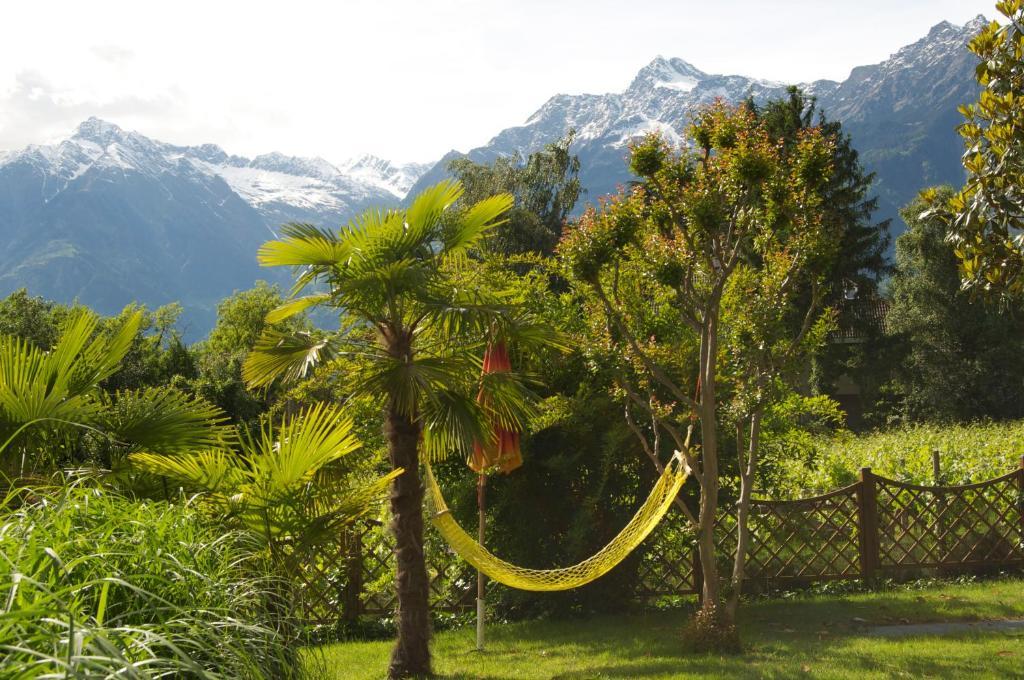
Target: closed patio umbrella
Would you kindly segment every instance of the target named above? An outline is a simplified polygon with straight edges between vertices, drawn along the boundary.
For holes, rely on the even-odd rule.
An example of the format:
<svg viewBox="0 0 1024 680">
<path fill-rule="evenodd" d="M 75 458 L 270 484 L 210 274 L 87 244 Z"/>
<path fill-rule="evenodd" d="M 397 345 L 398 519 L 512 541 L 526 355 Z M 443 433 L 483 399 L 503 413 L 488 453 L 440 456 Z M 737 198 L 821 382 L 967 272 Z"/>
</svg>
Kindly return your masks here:
<svg viewBox="0 0 1024 680">
<path fill-rule="evenodd" d="M 470 468 L 478 474 L 477 494 L 478 506 L 478 540 L 483 546 L 485 530 L 485 500 L 486 478 L 488 473 L 497 472 L 506 474 L 522 465 L 522 456 L 520 446 L 520 433 L 508 430 L 495 422 L 493 438 L 486 442 L 477 442 L 467 462 Z M 511 364 L 506 343 L 497 341 L 488 346 L 484 355 L 482 373 L 486 374 L 511 371 Z M 484 645 L 484 612 L 485 576 L 478 570 L 477 587 L 477 649 L 482 652 Z M 487 398 L 482 387 L 477 397 L 482 404 Z"/>
</svg>

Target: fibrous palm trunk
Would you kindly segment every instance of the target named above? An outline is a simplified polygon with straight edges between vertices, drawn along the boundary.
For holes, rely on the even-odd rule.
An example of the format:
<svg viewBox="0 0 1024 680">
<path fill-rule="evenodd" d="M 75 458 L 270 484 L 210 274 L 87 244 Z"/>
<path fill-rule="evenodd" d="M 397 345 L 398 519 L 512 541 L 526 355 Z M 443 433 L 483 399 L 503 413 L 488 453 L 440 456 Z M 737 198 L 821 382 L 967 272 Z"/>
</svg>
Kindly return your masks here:
<svg viewBox="0 0 1024 680">
<path fill-rule="evenodd" d="M 393 481 L 390 497 L 392 520 L 391 526 L 395 539 L 397 610 L 397 641 L 391 656 L 389 675 L 391 679 L 430 676 L 431 672 L 430 655 L 429 583 L 425 565 L 423 541 L 423 490 L 418 467 L 418 451 L 420 427 L 413 417 L 400 411 L 395 404 L 390 404 L 387 412 L 386 433 L 392 467 L 405 471 Z"/>
</svg>

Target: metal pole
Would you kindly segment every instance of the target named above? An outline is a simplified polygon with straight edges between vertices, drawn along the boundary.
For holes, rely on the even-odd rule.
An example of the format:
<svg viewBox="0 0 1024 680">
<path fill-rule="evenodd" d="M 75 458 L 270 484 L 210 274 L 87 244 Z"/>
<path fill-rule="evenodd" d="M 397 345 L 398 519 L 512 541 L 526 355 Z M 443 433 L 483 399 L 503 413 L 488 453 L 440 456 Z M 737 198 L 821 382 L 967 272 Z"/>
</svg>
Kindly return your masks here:
<svg viewBox="0 0 1024 680">
<path fill-rule="evenodd" d="M 485 587 L 485 575 L 478 569 L 477 580 L 477 591 L 476 604 L 477 612 L 476 635 L 476 651 L 484 651 L 484 632 L 485 616 L 484 609 Z M 486 476 L 482 471 L 478 478 L 477 498 L 478 502 L 478 542 L 484 546 L 485 534 L 485 504 Z"/>
</svg>

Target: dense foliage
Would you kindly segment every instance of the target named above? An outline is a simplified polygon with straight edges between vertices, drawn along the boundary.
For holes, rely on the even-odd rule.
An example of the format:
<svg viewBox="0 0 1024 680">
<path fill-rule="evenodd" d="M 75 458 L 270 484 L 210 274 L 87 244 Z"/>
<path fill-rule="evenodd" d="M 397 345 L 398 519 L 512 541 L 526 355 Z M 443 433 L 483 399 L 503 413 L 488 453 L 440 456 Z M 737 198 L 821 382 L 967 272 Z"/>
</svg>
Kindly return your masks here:
<svg viewBox="0 0 1024 680">
<path fill-rule="evenodd" d="M 968 45 L 979 58 L 976 75 L 981 91 L 978 101 L 960 108 L 965 120 L 959 128 L 965 147 L 963 163 L 968 175 L 967 181 L 958 193 L 941 202 L 930 195 L 936 213 L 944 217 L 951 230 L 950 239 L 955 247 L 966 287 L 1011 299 L 1024 295 L 1024 0 L 1003 0 L 995 6 L 1005 19 L 1005 23 L 991 22 Z"/>
<path fill-rule="evenodd" d="M 496 226 L 483 242 L 484 249 L 493 254 L 510 255 L 528 253 L 551 255 L 561 236 L 564 225 L 580 197 L 581 187 L 578 177 L 580 166 L 578 158 L 568 152 L 575 135 L 571 132 L 567 137 L 529 155 L 525 161 L 517 155 L 499 157 L 490 165 L 475 163 L 467 158 L 460 158 L 451 162 L 449 169 L 466 189 L 462 200 L 467 206 L 494 195 L 508 193 L 513 197 L 513 203 L 503 223 Z"/>
<path fill-rule="evenodd" d="M 891 303 L 887 319 L 888 347 L 878 356 L 888 358 L 879 365 L 890 376 L 884 408 L 891 420 L 914 421 L 964 421 L 987 417 L 999 419 L 1024 417 L 1024 364 L 1019 360 L 1024 352 L 1024 316 L 1007 314 L 962 290 L 954 247 L 945 240 L 945 224 L 934 216 L 922 216 L 926 203 L 918 199 L 902 212 L 909 229 L 896 240 L 896 270 L 891 285 Z M 940 198 L 951 194 L 946 190 L 935 193 Z"/>
<path fill-rule="evenodd" d="M 982 288 L 1012 299 L 1021 288 L 1021 0 L 999 3 L 1010 24 L 989 26 L 972 42 L 984 91 L 977 105 L 965 108 L 968 182 L 958 193 L 936 188 L 902 212 L 909 229 L 896 243 L 896 267 L 888 267 L 888 222 L 875 222 L 872 182 L 843 128 L 795 88 L 785 100 L 731 107 L 719 102 L 696 111 L 680 148 L 653 134 L 631 145 L 629 167 L 639 181 L 571 219 L 581 192 L 572 135 L 543 149 L 482 164 L 461 159 L 449 168 L 458 177 L 428 189 L 401 210 L 372 209 L 338 229 L 290 223 L 258 252 L 263 265 L 296 268 L 291 296 L 263 283 L 222 300 L 210 337 L 186 347 L 177 323 L 182 307 L 129 308 L 110 318 L 17 292 L 0 302 L 0 461 L 9 495 L 0 508 L 0 647 L 21 677 L 80 675 L 273 678 L 292 676 L 298 643 L 296 564 L 369 511 L 391 521 L 394 569 L 364 588 L 397 592 L 397 640 L 388 674 L 396 678 L 430 673 L 430 591 L 440 585 L 425 569 L 421 463 L 432 461 L 460 522 L 471 528 L 477 518 L 477 479 L 458 459 L 493 440 L 495 430 L 521 432 L 525 465 L 507 476 L 487 469 L 486 547 L 516 564 L 544 568 L 578 562 L 619 532 L 674 449 L 684 455 L 692 477 L 677 501 L 675 523 L 660 534 L 680 554 L 699 542 L 704 602 L 689 641 L 734 650 L 751 496 L 800 496 L 849 484 L 863 465 L 900 480 L 932 482 L 932 450 L 942 451 L 942 483 L 977 481 L 1007 472 L 1024 452 L 1020 422 L 940 427 L 929 423 L 1024 418 L 1024 321 L 970 297 Z M 488 606 L 500 618 L 624 610 L 631 604 L 646 557 L 642 548 L 605 578 L 578 590 L 552 595 L 497 589 Z M 844 415 L 827 393 L 840 378 L 858 381 L 874 423 L 902 426 L 858 438 L 843 428 Z M 713 532 L 726 507 L 737 526 L 738 549 L 724 561 Z M 483 352 L 499 342 L 510 347 L 515 370 L 481 375 Z M 885 319 L 856 316 L 854 302 L 889 303 Z M 465 565 L 447 576 L 448 585 L 463 589 L 475 574 Z M 55 473 L 85 478 L 48 489 L 42 483 Z M 337 586 L 350 576 L 341 560 L 328 578 Z M 389 510 L 374 504 L 390 485 Z"/>
<path fill-rule="evenodd" d="M 302 637 L 279 594 L 278 580 L 246 534 L 225 530 L 187 503 L 149 502 L 123 497 L 86 482 L 62 487 L 13 490 L 0 505 L 0 590 L 5 596 L 0 623 L 0 651 L 4 677 L 104 677 L 149 678 L 154 677 L 276 679 L 296 676 L 294 642 Z"/>
<path fill-rule="evenodd" d="M 630 168 L 642 181 L 633 189 L 586 213 L 564 238 L 558 250 L 576 292 L 587 301 L 592 320 L 590 345 L 603 351 L 625 403 L 627 421 L 656 468 L 666 459 L 661 442 L 679 451 L 700 489 L 698 513 L 684 507 L 696 530 L 702 569 L 702 623 L 732 632 L 742 586 L 748 534 L 745 519 L 757 473 L 762 422 L 767 408 L 792 384 L 794 366 L 824 340 L 830 318 L 821 308 L 828 273 L 840 239 L 838 220 L 827 219 L 823 200 L 831 178 L 835 140 L 818 127 L 803 127 L 788 145 L 749 104 L 734 108 L 720 102 L 699 111 L 686 133 L 692 144 L 676 149 L 654 134 L 632 146 Z M 732 471 L 725 466 L 727 439 L 719 432 L 731 432 L 736 461 L 738 544 L 729 581 L 719 577 L 715 529 L 720 519 L 719 495 Z M 724 598 L 723 582 L 728 582 L 729 596 Z"/>
<path fill-rule="evenodd" d="M 940 481 L 945 484 L 961 484 L 979 482 L 1005 474 L 1019 465 L 1024 451 L 1024 420 L 1001 423 L 981 422 L 960 425 L 914 424 L 857 436 L 847 431 L 806 437 L 799 445 L 800 453 L 785 460 L 769 493 L 774 497 L 798 497 L 832 490 L 856 481 L 859 468 L 870 466 L 875 473 L 895 479 L 918 484 L 934 484 L 932 457 L 934 450 L 940 453 Z"/>
</svg>

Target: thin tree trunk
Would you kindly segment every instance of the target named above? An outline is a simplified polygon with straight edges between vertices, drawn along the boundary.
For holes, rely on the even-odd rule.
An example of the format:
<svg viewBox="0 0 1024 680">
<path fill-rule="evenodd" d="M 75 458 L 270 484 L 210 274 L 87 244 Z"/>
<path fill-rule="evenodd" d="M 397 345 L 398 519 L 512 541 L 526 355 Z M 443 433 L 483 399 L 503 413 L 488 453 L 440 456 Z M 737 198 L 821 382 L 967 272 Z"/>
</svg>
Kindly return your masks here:
<svg viewBox="0 0 1024 680">
<path fill-rule="evenodd" d="M 737 507 L 737 545 L 734 557 L 733 572 L 731 582 L 731 591 L 727 607 L 727 612 L 730 620 L 735 620 L 745 574 L 745 564 L 750 542 L 749 513 L 753 486 L 758 458 L 759 441 L 763 407 L 758 406 L 751 415 L 747 459 L 745 467 L 740 459 L 737 462 L 740 474 L 740 496 Z M 741 435 L 741 428 L 737 427 L 737 435 Z"/>
<path fill-rule="evenodd" d="M 716 391 L 717 319 L 713 312 L 709 311 L 705 323 L 701 340 L 700 365 L 701 380 L 700 401 L 702 482 L 698 526 L 698 545 L 703 576 L 702 593 L 702 608 L 708 610 L 716 608 L 719 603 L 719 585 L 714 532 L 717 521 L 719 478 L 717 450 Z"/>
<path fill-rule="evenodd" d="M 385 434 L 387 438 L 391 463 L 394 469 L 403 468 L 403 473 L 392 482 L 390 497 L 392 520 L 391 528 L 395 538 L 396 586 L 398 609 L 396 614 L 397 642 L 392 652 L 388 677 L 394 679 L 427 676 L 431 675 L 429 597 L 429 583 L 425 565 L 423 541 L 423 490 L 418 465 L 419 425 L 411 416 L 402 413 L 393 402 L 387 409 Z"/>
</svg>

